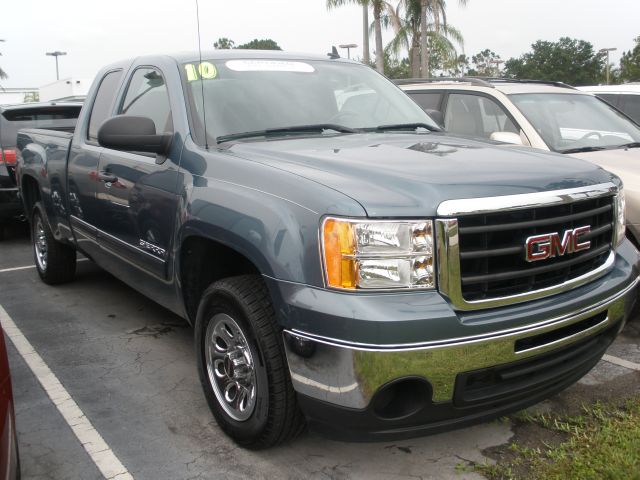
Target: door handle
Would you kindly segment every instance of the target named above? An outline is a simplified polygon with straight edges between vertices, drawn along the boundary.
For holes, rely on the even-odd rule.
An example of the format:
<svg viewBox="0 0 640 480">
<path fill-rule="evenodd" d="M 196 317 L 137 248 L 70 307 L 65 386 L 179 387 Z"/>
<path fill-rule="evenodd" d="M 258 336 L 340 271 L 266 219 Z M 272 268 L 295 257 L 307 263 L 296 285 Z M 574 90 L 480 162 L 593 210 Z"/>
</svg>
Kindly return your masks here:
<svg viewBox="0 0 640 480">
<path fill-rule="evenodd" d="M 98 179 L 103 182 L 108 183 L 114 183 L 118 181 L 118 177 L 108 172 L 107 172 L 102 171 L 98 173 Z"/>
</svg>

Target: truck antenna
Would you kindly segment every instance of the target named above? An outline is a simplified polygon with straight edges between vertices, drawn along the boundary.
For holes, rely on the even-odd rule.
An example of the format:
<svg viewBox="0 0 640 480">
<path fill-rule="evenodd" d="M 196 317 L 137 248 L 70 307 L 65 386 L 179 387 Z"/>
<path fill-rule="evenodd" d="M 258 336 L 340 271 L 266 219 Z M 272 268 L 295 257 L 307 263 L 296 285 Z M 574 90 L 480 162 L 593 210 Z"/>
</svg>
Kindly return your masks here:
<svg viewBox="0 0 640 480">
<path fill-rule="evenodd" d="M 195 0 L 196 6 L 197 29 L 198 37 L 199 64 L 198 68 L 198 72 L 200 77 L 200 81 L 202 101 L 203 126 L 204 130 L 205 148 L 207 150 L 209 149 L 208 142 L 207 130 L 206 113 L 206 106 L 204 90 L 204 86 L 201 69 L 202 69 L 202 60 L 201 37 L 200 30 L 199 9 L 198 0 Z"/>
</svg>

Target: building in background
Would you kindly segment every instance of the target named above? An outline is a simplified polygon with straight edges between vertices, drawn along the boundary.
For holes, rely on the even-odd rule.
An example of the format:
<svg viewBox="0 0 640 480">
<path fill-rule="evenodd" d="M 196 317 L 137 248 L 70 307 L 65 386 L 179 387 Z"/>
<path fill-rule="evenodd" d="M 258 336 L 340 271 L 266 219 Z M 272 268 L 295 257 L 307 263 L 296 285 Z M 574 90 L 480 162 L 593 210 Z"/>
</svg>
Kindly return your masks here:
<svg viewBox="0 0 640 480">
<path fill-rule="evenodd" d="M 28 88 L 6 87 L 0 87 L 0 105 L 16 104 L 35 101 L 38 101 L 38 88 Z"/>
<path fill-rule="evenodd" d="M 43 102 L 56 101 L 83 101 L 85 98 L 91 85 L 91 79 L 70 77 L 71 78 L 62 79 L 52 83 L 40 87 L 39 92 L 39 101 Z"/>
</svg>

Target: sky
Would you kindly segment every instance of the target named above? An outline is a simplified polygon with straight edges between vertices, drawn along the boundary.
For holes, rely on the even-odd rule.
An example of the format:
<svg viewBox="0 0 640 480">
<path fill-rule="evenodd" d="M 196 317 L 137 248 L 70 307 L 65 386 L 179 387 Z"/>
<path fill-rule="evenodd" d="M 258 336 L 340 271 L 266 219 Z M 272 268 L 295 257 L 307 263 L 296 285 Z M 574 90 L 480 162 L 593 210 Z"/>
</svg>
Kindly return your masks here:
<svg viewBox="0 0 640 480">
<path fill-rule="evenodd" d="M 66 51 L 67 55 L 60 58 L 60 77 L 92 78 L 102 66 L 117 60 L 143 54 L 164 53 L 197 49 L 197 33 L 194 0 L 0 0 L 0 40 L 0 66 L 10 77 L 2 82 L 3 87 L 37 87 L 55 81 L 55 59 L 44 54 L 54 50 Z M 530 45 L 539 39 L 555 41 L 564 36 L 590 41 L 596 49 L 617 47 L 610 60 L 617 63 L 622 51 L 633 49 L 633 39 L 640 35 L 640 0 L 536 0 L 468 0 L 466 7 L 460 7 L 457 0 L 448 0 L 447 21 L 462 32 L 465 39 L 464 52 L 470 56 L 488 47 L 505 59 L 518 56 L 530 50 Z M 362 9 L 354 5 L 327 11 L 326 0 L 200 0 L 202 49 L 210 49 L 219 37 L 229 37 L 239 44 L 258 38 L 272 38 L 287 52 L 328 53 L 333 45 L 355 43 L 362 46 Z M 352 57 L 362 57 L 362 48 L 352 49 Z M 393 37 L 390 31 L 384 34 L 385 43 Z M 394 5 L 399 0 L 388 0 Z"/>
</svg>

